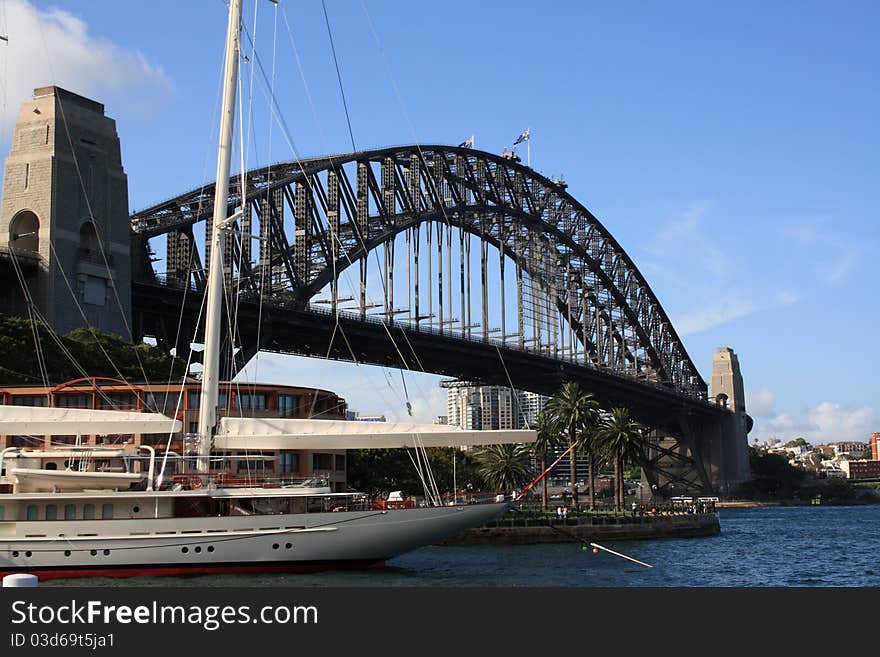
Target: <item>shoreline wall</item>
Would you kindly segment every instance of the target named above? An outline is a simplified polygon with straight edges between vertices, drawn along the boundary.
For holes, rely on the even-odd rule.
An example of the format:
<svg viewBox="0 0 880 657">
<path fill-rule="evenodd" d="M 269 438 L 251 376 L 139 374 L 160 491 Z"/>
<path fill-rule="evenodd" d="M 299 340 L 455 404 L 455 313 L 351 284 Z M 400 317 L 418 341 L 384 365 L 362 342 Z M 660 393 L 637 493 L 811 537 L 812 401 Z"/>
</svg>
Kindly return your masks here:
<svg viewBox="0 0 880 657">
<path fill-rule="evenodd" d="M 562 521 L 526 520 L 513 518 L 500 520 L 487 526 L 470 529 L 463 533 L 438 544 L 446 546 L 458 546 L 488 544 L 504 545 L 613 540 L 643 540 L 665 538 L 687 538 L 712 536 L 720 533 L 720 521 L 717 513 L 702 513 L 670 516 L 614 517 L 590 518 L 594 522 L 585 522 L 581 519 Z"/>
</svg>

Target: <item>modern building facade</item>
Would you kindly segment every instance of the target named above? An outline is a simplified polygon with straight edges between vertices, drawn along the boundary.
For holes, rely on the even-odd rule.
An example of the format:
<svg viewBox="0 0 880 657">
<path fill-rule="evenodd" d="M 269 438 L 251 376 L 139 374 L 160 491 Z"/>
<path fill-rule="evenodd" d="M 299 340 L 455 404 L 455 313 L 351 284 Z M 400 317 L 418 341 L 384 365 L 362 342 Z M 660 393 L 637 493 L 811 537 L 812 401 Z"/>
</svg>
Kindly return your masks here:
<svg viewBox="0 0 880 657">
<path fill-rule="evenodd" d="M 527 391 L 513 390 L 509 387 L 480 385 L 462 381 L 446 380 L 441 382 L 441 386 L 447 390 L 447 414 L 444 423 L 471 430 L 496 430 L 519 429 L 536 426 L 538 415 L 551 397 Z M 550 484 L 570 487 L 570 461 L 566 456 L 549 475 Z M 576 472 L 580 491 L 584 490 L 588 472 L 588 463 L 586 457 L 576 457 Z M 548 451 L 548 465 L 566 451 L 564 447 Z"/>
<path fill-rule="evenodd" d="M 100 437 L 103 443 L 150 445 L 160 454 L 186 455 L 194 450 L 200 402 L 200 381 L 191 379 L 175 384 L 130 384 L 116 379 L 88 378 L 68 382 L 51 388 L 34 386 L 8 386 L 0 388 L 0 404 L 138 411 L 157 411 L 182 422 L 184 432 L 170 437 L 166 434 L 138 434 Z M 220 416 L 346 419 L 346 401 L 333 392 L 319 389 L 269 384 L 250 384 L 223 382 L 220 386 Z M 281 480 L 306 478 L 319 476 L 328 478 L 334 490 L 343 490 L 346 485 L 346 450 L 291 450 L 240 452 L 225 455 L 232 473 L 244 477 L 251 475 L 274 476 Z M 40 448 L 55 444 L 97 444 L 98 436 L 9 436 L 1 435 L 0 449 L 8 447 L 27 447 Z"/>
<path fill-rule="evenodd" d="M 469 382 L 452 380 L 443 380 L 440 385 L 447 390 L 447 405 L 446 424 L 472 430 L 499 430 L 520 429 L 534 426 L 538 415 L 550 397 L 531 392 L 516 390 L 502 386 L 477 385 Z"/>
</svg>

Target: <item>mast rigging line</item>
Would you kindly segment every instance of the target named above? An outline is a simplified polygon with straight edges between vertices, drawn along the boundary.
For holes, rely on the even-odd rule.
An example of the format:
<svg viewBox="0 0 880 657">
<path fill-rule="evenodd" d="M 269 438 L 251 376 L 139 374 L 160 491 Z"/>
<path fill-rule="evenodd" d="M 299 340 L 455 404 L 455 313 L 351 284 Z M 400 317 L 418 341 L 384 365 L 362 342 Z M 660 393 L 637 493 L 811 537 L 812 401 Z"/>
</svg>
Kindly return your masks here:
<svg viewBox="0 0 880 657">
<path fill-rule="evenodd" d="M 351 123 L 350 116 L 347 103 L 342 80 L 340 69 L 336 52 L 325 0 L 322 0 L 321 3 L 326 26 L 337 76 L 338 83 L 347 122 L 353 152 L 357 151 Z"/>
<path fill-rule="evenodd" d="M 308 85 L 285 9 L 281 7 L 282 14 L 300 74 L 312 112 L 320 133 L 326 145 L 326 137 L 324 132 L 321 128 L 320 120 L 313 101 Z M 341 74 L 341 70 L 335 53 L 328 15 L 324 6 L 324 14 L 332 46 L 338 81 L 343 102 L 353 149 L 356 150 Z M 289 144 L 294 151 L 297 162 L 304 177 L 304 183 L 314 197 L 314 190 L 311 181 L 302 164 L 300 156 L 287 132 L 286 123 L 281 119 L 279 124 L 285 134 Z M 334 338 L 337 326 L 348 348 L 353 361 L 356 365 L 360 364 L 343 329 L 339 323 L 339 309 L 336 303 L 334 315 Z M 386 331 L 395 349 L 400 356 L 405 368 L 411 369 L 402 355 L 401 350 L 394 337 L 386 325 Z M 366 243 L 360 231 L 360 227 L 355 225 L 355 235 L 366 252 Z M 379 276 L 385 298 L 389 295 L 388 284 L 384 276 Z M 277 117 L 281 114 L 273 91 L 270 100 Z M 336 259 L 332 257 L 333 277 L 333 285 L 337 285 Z M 331 237 L 339 247 L 343 246 L 340 237 L 331 231 Z M 342 250 L 350 267 L 354 265 L 347 250 Z M 355 290 L 346 270 L 345 275 L 350 289 L 354 295 Z M 374 249 L 373 254 L 378 271 L 382 268 L 377 255 Z M 265 80 L 265 72 L 257 54 L 257 62 Z M 332 348 L 332 338 L 327 353 L 328 358 Z M 412 407 L 407 394 L 407 406 Z M 334 165 L 332 155 L 329 162 Z M 419 357 L 414 352 L 417 362 Z M 412 415 L 408 407 L 408 414 Z M 447 217 L 446 224 L 450 223 Z M 445 207 L 443 211 L 445 217 Z"/>
</svg>

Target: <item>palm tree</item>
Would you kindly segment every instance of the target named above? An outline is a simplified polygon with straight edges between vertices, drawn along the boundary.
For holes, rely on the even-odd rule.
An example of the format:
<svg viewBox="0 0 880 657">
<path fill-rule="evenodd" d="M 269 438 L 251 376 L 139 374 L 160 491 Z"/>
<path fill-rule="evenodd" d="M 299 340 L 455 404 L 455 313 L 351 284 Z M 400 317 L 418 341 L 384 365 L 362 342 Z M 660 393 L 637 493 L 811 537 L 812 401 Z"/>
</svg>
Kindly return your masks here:
<svg viewBox="0 0 880 657">
<path fill-rule="evenodd" d="M 569 382 L 564 384 L 558 393 L 548 401 L 546 409 L 566 431 L 569 440 L 570 478 L 573 491 L 574 508 L 578 508 L 578 493 L 576 485 L 576 453 L 588 450 L 589 507 L 592 511 L 594 507 L 594 484 L 592 451 L 589 445 L 590 433 L 595 424 L 598 411 L 598 404 L 591 393 L 584 392 L 577 383 Z"/>
<path fill-rule="evenodd" d="M 541 474 L 547 467 L 547 454 L 549 450 L 559 445 L 561 434 L 561 428 L 559 423 L 553 415 L 546 410 L 539 413 L 537 417 L 536 429 L 537 437 L 532 446 L 539 460 Z M 548 507 L 548 500 L 547 477 L 542 478 L 542 492 L 541 501 L 542 511 L 546 512 Z"/>
<path fill-rule="evenodd" d="M 596 436 L 599 448 L 604 456 L 614 463 L 615 475 L 615 510 L 623 510 L 625 492 L 623 482 L 623 474 L 624 464 L 629 462 L 639 464 L 643 463 L 642 436 L 643 427 L 631 417 L 629 409 L 618 407 L 612 409 L 610 414 L 606 416 L 599 426 Z"/>
<path fill-rule="evenodd" d="M 477 466 L 477 472 L 482 478 L 486 484 L 498 490 L 507 490 L 512 489 L 523 483 L 528 476 L 529 464 L 529 451 L 525 446 L 513 444 L 501 444 L 487 447 L 481 450 L 476 454 Z"/>
</svg>

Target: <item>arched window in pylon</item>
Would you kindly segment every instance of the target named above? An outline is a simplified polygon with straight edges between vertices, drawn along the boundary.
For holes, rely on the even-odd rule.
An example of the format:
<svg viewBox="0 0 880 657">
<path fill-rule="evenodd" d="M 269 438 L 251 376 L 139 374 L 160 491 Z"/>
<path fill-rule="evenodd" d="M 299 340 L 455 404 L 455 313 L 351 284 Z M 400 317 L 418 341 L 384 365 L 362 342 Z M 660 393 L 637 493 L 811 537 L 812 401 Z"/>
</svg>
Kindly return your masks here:
<svg viewBox="0 0 880 657">
<path fill-rule="evenodd" d="M 10 224 L 9 242 L 11 247 L 17 251 L 27 251 L 37 253 L 39 250 L 39 231 L 40 223 L 36 214 L 29 210 L 23 210 L 14 216 Z"/>
<path fill-rule="evenodd" d="M 99 237 L 92 222 L 88 221 L 81 226 L 79 233 L 79 256 L 81 260 L 96 262 L 101 262 Z"/>
<path fill-rule="evenodd" d="M 716 405 L 720 406 L 724 408 L 728 408 L 729 402 L 728 395 L 721 393 L 716 396 Z"/>
</svg>

